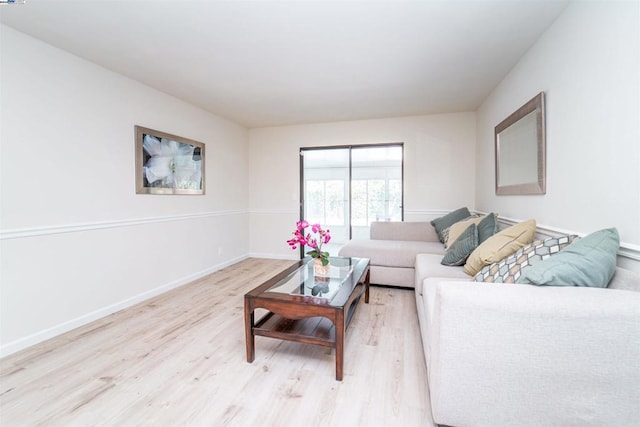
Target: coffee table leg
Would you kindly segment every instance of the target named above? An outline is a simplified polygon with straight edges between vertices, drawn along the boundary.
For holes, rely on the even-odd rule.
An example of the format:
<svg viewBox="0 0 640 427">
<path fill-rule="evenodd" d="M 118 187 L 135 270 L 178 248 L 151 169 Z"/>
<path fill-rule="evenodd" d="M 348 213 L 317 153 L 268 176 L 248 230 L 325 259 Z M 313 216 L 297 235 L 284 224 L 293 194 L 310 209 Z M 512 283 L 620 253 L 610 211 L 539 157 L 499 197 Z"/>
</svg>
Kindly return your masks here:
<svg viewBox="0 0 640 427">
<path fill-rule="evenodd" d="M 250 304 L 249 299 L 245 297 L 244 311 L 245 317 L 245 328 L 246 348 L 246 352 L 247 362 L 252 363 L 255 358 L 255 338 L 253 330 L 254 322 L 254 311 Z"/>
<path fill-rule="evenodd" d="M 344 311 L 338 311 L 337 313 L 335 326 L 336 330 L 336 380 L 342 381 L 343 377 L 344 351 L 345 323 L 344 315 Z"/>
<path fill-rule="evenodd" d="M 364 284 L 365 286 L 365 303 L 369 304 L 369 300 L 370 280 L 370 271 L 368 270 L 366 275 Z"/>
</svg>

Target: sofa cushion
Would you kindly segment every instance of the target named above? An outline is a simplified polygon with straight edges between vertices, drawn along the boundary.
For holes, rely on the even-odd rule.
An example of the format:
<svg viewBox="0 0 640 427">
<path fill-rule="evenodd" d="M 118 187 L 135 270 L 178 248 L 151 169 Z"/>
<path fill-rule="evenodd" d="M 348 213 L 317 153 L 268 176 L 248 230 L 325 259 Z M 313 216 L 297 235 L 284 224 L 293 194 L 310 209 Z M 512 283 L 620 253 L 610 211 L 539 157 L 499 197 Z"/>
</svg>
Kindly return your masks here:
<svg viewBox="0 0 640 427">
<path fill-rule="evenodd" d="M 543 240 L 537 240 L 521 248 L 514 254 L 500 261 L 484 267 L 482 270 L 475 275 L 474 280 L 478 282 L 505 283 L 515 283 L 519 278 L 524 270 L 557 253 L 571 243 L 580 238 L 574 234 L 570 236 L 564 236 L 548 238 Z"/>
<path fill-rule="evenodd" d="M 432 220 L 431 223 L 434 227 L 438 235 L 440 242 L 444 243 L 443 231 L 451 226 L 455 223 L 469 217 L 471 215 L 467 207 L 463 207 L 451 212 L 445 216 Z"/>
<path fill-rule="evenodd" d="M 465 272 L 470 275 L 475 275 L 485 266 L 497 262 L 514 253 L 523 246 L 532 242 L 536 228 L 536 222 L 534 219 L 519 223 L 507 228 L 492 236 L 478 246 L 468 258 L 464 268 Z"/>
<path fill-rule="evenodd" d="M 466 228 L 447 249 L 444 256 L 441 261 L 441 264 L 448 266 L 458 266 L 464 264 L 470 254 L 478 245 L 478 233 L 476 223 L 470 224 Z"/>
<path fill-rule="evenodd" d="M 463 266 L 445 266 L 441 264 L 442 255 L 423 253 L 416 256 L 415 267 L 415 291 L 421 295 L 423 291 L 423 281 L 428 278 L 453 278 L 453 279 L 470 281 L 473 278 L 463 272 Z"/>
<path fill-rule="evenodd" d="M 562 251 L 555 256 L 528 268 L 516 282 L 520 283 L 540 285 L 606 287 L 615 273 L 617 253 L 619 246 L 619 236 L 616 228 L 609 228 L 592 233 L 569 245 Z"/>
<path fill-rule="evenodd" d="M 339 252 L 339 256 L 352 257 L 359 257 L 370 258 L 370 265 L 397 267 L 414 268 L 417 254 L 426 253 L 438 254 L 440 259 L 444 253 L 444 249 L 442 244 L 438 242 L 403 241 L 387 240 L 352 240 L 342 247 Z"/>
</svg>

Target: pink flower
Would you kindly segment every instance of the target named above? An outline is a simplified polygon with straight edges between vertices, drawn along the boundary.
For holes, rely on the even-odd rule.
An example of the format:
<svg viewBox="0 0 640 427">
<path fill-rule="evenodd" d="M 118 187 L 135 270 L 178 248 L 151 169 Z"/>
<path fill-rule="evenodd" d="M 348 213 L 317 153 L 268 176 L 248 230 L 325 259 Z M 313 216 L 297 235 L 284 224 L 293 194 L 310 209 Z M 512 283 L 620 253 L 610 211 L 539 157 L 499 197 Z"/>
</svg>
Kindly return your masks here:
<svg viewBox="0 0 640 427">
<path fill-rule="evenodd" d="M 294 238 L 287 240 L 287 244 L 294 250 L 299 246 L 303 247 L 306 246 L 313 249 L 306 254 L 312 257 L 321 259 L 323 261 L 323 265 L 327 265 L 329 261 L 329 252 L 322 252 L 322 245 L 327 243 L 331 240 L 330 230 L 323 230 L 321 224 L 313 224 L 311 227 L 311 232 L 306 235 L 304 234 L 304 230 L 309 227 L 309 222 L 305 220 L 296 221 L 296 229 L 292 233 Z M 313 237 L 312 233 L 318 235 Z"/>
</svg>

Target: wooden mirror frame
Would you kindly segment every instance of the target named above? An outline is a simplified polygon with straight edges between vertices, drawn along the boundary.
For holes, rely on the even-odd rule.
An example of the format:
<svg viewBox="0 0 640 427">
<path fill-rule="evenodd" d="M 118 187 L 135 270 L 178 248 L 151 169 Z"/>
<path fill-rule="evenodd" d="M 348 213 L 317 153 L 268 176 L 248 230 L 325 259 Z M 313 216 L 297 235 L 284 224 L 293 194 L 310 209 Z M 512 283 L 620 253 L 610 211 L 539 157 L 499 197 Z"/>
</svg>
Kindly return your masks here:
<svg viewBox="0 0 640 427">
<path fill-rule="evenodd" d="M 545 122 L 545 101 L 544 92 L 541 92 L 525 104 L 495 127 L 495 191 L 497 195 L 511 195 L 546 194 L 546 145 Z M 535 111 L 535 135 L 525 135 L 528 139 L 535 138 L 537 145 L 537 159 L 524 159 L 527 161 L 536 161 L 537 178 L 527 182 L 501 183 L 500 177 L 501 169 L 501 144 L 513 143 L 513 140 L 506 140 L 504 132 L 517 124 L 522 125 L 522 119 L 531 120 L 532 115 Z M 503 167 L 506 162 L 502 159 Z"/>
</svg>

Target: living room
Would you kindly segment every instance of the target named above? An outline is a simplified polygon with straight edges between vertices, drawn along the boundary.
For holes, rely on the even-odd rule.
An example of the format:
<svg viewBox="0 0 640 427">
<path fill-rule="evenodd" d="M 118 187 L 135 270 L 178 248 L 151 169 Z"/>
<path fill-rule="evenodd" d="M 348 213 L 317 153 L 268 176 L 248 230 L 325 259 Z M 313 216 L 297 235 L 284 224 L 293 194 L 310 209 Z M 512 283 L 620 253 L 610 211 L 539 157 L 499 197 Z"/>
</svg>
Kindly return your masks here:
<svg viewBox="0 0 640 427">
<path fill-rule="evenodd" d="M 619 263 L 640 272 L 640 107 L 639 8 L 637 2 L 569 2 L 475 109 L 284 125 L 242 125 L 105 68 L 12 27 L 8 8 L 28 5 L 3 6 L 1 34 L 1 205 L 0 356 L 9 355 L 232 265 L 248 257 L 295 259 L 285 242 L 299 216 L 299 147 L 403 142 L 405 151 L 405 221 L 429 220 L 461 206 L 518 220 L 534 219 L 548 227 L 584 235 L 601 228 L 616 227 L 622 240 Z M 547 95 L 547 194 L 538 196 L 496 196 L 494 189 L 494 126 L 542 90 Z M 204 196 L 137 196 L 134 186 L 134 125 L 140 125 L 207 143 L 207 190 Z"/>
</svg>

